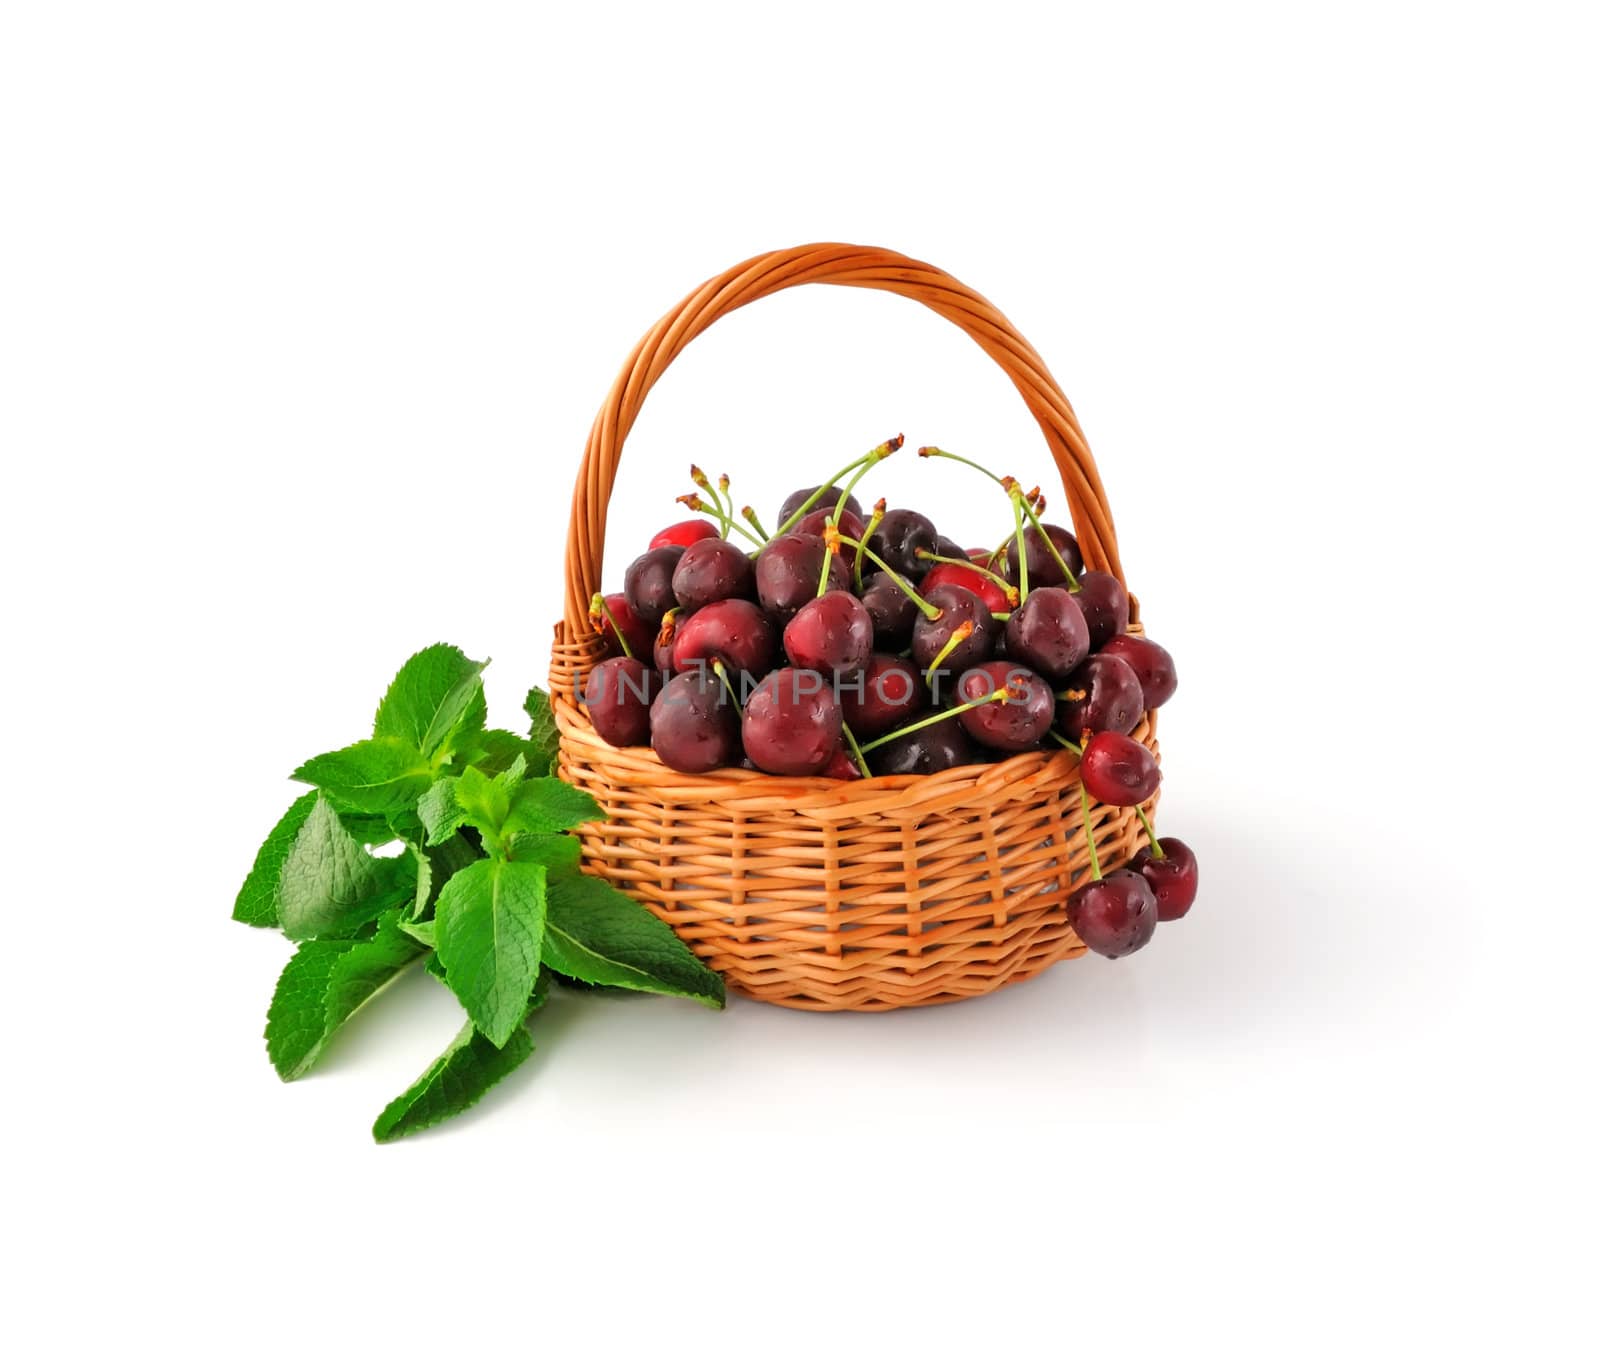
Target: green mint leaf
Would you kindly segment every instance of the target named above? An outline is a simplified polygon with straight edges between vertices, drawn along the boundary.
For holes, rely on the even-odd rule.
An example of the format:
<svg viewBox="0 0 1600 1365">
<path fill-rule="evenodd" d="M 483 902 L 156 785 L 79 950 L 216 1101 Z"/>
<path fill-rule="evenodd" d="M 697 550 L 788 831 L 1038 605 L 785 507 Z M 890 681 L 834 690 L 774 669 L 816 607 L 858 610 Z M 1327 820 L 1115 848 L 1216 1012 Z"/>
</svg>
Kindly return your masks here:
<svg viewBox="0 0 1600 1365">
<path fill-rule="evenodd" d="M 345 829 L 331 803 L 321 794 L 314 794 L 313 802 L 281 866 L 277 890 L 277 908 L 280 925 L 290 939 L 344 936 L 377 919 L 382 912 L 401 902 L 409 894 L 413 863 L 410 858 L 376 859 Z"/>
<path fill-rule="evenodd" d="M 463 738 L 482 730 L 486 719 L 481 674 L 487 662 L 474 662 L 453 646 L 438 643 L 414 655 L 400 669 L 379 706 L 374 723 L 374 739 L 397 738 L 431 759 L 437 759 Z"/>
<path fill-rule="evenodd" d="M 411 850 L 418 863 L 418 878 L 416 896 L 409 918 L 415 922 L 430 918 L 434 911 L 438 896 L 453 875 L 482 856 L 465 838 L 457 835 L 449 838 L 436 847 L 424 849 L 413 845 Z"/>
<path fill-rule="evenodd" d="M 501 780 L 517 771 L 515 763 L 506 773 L 492 778 L 469 766 L 456 780 L 452 792 L 454 800 L 463 812 L 462 819 L 487 834 L 498 835 L 510 810 L 512 792 L 516 778 L 509 782 Z"/>
<path fill-rule="evenodd" d="M 293 778 L 321 788 L 337 806 L 352 812 L 380 815 L 398 814 L 414 804 L 433 782 L 433 767 L 410 742 L 395 737 L 363 741 L 310 759 L 292 774 Z"/>
<path fill-rule="evenodd" d="M 545 690 L 535 686 L 528 693 L 524 703 L 524 709 L 530 717 L 530 737 L 539 757 L 529 756 L 530 770 L 542 774 L 554 774 L 557 762 L 559 734 L 549 695 Z"/>
<path fill-rule="evenodd" d="M 400 921 L 398 926 L 400 930 L 427 949 L 434 949 L 437 945 L 436 925 L 432 920 L 422 921 L 414 921 L 408 919 Z M 430 965 L 435 959 L 430 958 Z"/>
<path fill-rule="evenodd" d="M 457 781 L 456 777 L 446 776 L 437 780 L 419 799 L 416 809 L 425 830 L 428 844 L 441 843 L 453 835 L 467 818 L 467 813 L 456 799 L 455 790 Z"/>
<path fill-rule="evenodd" d="M 386 1107 L 373 1125 L 373 1137 L 380 1143 L 392 1141 L 427 1128 L 463 1112 L 531 1056 L 535 1048 L 527 1029 L 517 1028 L 499 1049 L 469 1021 L 449 1046 L 408 1089 Z"/>
<path fill-rule="evenodd" d="M 543 945 L 544 963 L 553 971 L 590 983 L 692 998 L 719 1009 L 726 1002 L 723 979 L 705 966 L 663 922 L 642 906 L 597 877 L 581 876 L 552 882 L 548 889 L 548 914 Z"/>
<path fill-rule="evenodd" d="M 515 862 L 538 863 L 545 867 L 548 880 L 571 875 L 579 870 L 581 854 L 581 842 L 572 835 L 541 833 L 517 833 L 507 840 L 505 854 L 507 860 Z"/>
<path fill-rule="evenodd" d="M 307 792 L 297 799 L 270 832 L 257 853 L 253 866 L 237 896 L 232 916 L 234 920 L 257 927 L 275 927 L 279 924 L 278 887 L 284 863 L 316 799 L 315 792 Z"/>
<path fill-rule="evenodd" d="M 452 876 L 438 898 L 435 915 L 438 950 L 450 986 L 475 1024 L 497 1047 L 504 1045 L 523 1017 L 538 976 L 546 913 L 546 873 L 543 865 L 480 859 Z"/>
<path fill-rule="evenodd" d="M 529 769 L 542 774 L 548 770 L 549 759 L 544 750 L 531 740 L 506 730 L 490 728 L 468 742 L 456 756 L 488 774 L 493 775 L 506 771 L 520 756 Z"/>
<path fill-rule="evenodd" d="M 586 822 L 604 818 L 604 811 L 592 797 L 558 778 L 538 777 L 524 781 L 516 790 L 508 816 L 500 828 L 507 834 L 530 832 L 555 833 L 568 830 Z"/>
<path fill-rule="evenodd" d="M 280 975 L 268 1013 L 266 1036 L 269 1058 L 282 1079 L 289 1081 L 305 1073 L 340 1026 L 426 948 L 394 927 L 392 914 L 385 917 L 372 937 L 361 941 L 314 941 L 301 944 Z"/>
</svg>

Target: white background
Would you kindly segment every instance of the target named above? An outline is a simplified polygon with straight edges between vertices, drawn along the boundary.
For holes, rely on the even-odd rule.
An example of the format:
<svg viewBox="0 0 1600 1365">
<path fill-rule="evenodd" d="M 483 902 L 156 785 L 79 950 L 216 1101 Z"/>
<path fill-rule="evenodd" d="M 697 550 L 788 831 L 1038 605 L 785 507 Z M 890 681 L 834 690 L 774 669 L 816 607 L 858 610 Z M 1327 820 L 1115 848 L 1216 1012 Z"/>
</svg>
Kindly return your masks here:
<svg viewBox="0 0 1600 1365">
<path fill-rule="evenodd" d="M 1578 6 L 658 6 L 316 5 L 9 5 L 0 24 L 0 402 L 7 655 L 6 1278 L 13 1359 L 324 1359 L 509 1357 L 1086 1358 L 1576 1357 L 1592 1349 L 1594 1090 L 1594 499 L 1597 279 L 1593 20 Z M 435 982 L 409 978 L 355 1022 L 312 1078 L 283 1087 L 258 1041 L 284 942 L 228 922 L 233 895 L 302 758 L 359 737 L 393 668 L 436 638 L 491 656 L 490 713 L 506 724 L 547 666 L 570 483 L 592 414 L 633 341 L 690 286 L 755 251 L 817 238 L 883 243 L 943 265 L 999 303 L 1052 364 L 1095 445 L 1150 633 L 1177 653 L 1183 685 L 1164 717 L 1164 826 L 1200 851 L 1202 903 L 1131 961 L 1082 960 L 978 1003 L 884 1016 L 810 1016 L 736 1001 L 723 1016 L 660 1000 L 561 1000 L 540 1023 L 538 1058 L 463 1122 L 383 1149 L 368 1124 L 457 1029 L 458 1008 Z M 662 382 L 627 448 L 608 564 L 613 584 L 700 461 L 764 508 L 899 429 L 1052 485 L 1043 444 L 1001 376 L 960 333 L 899 299 L 818 288 L 784 295 L 720 324 Z M 967 541 L 993 539 L 1005 506 L 978 482 L 902 459 L 877 484 Z"/>
</svg>

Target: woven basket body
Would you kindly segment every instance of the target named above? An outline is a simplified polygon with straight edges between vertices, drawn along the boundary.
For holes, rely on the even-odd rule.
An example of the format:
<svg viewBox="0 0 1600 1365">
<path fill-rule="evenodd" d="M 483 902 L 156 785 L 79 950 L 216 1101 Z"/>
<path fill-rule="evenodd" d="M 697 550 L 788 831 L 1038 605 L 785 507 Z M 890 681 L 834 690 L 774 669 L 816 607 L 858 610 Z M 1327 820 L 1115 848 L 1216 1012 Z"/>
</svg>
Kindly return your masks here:
<svg viewBox="0 0 1600 1365">
<path fill-rule="evenodd" d="M 565 617 L 557 627 L 551 678 L 564 778 L 595 795 L 608 817 L 581 830 L 586 871 L 604 877 L 657 913 L 737 991 L 774 1003 L 815 1010 L 877 1010 L 947 1001 L 988 992 L 1085 950 L 1066 922 L 1064 903 L 1072 881 L 1089 867 L 1076 759 L 1066 751 L 1025 753 L 1000 762 L 925 776 L 862 779 L 781 778 L 741 769 L 688 776 L 664 767 L 649 748 L 615 749 L 598 738 L 575 699 L 575 679 L 602 654 L 588 619 L 588 600 L 599 590 L 608 505 L 624 440 L 654 382 L 692 338 L 730 311 L 795 284 L 824 283 L 883 289 L 916 299 L 962 327 L 1009 375 L 1039 423 L 1063 481 L 1074 526 L 1088 565 L 1122 576 L 1113 526 L 1097 472 L 1070 406 L 1039 357 L 991 304 L 939 270 L 883 249 L 825 243 L 760 255 L 707 282 L 659 321 L 635 348 L 595 421 L 576 484 L 567 551 Z M 1126 861 L 1143 841 L 1136 811 L 1090 805 L 1100 859 L 1107 869 Z M 1146 715 L 1133 736 L 1155 751 L 1155 715 Z"/>
</svg>

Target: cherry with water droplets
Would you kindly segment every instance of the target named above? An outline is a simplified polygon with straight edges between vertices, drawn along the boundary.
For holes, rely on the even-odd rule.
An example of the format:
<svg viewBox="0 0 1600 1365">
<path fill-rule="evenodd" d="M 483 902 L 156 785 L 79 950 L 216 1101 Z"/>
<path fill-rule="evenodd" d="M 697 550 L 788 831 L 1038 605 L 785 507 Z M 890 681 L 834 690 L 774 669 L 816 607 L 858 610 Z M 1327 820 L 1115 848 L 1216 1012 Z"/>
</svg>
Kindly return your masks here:
<svg viewBox="0 0 1600 1365">
<path fill-rule="evenodd" d="M 678 604 L 672 588 L 673 575 L 679 561 L 686 552 L 683 546 L 667 545 L 645 552 L 629 565 L 624 578 L 624 593 L 629 606 L 637 619 L 653 628 L 658 625 L 666 611 Z"/>
<path fill-rule="evenodd" d="M 957 703 L 979 702 L 998 690 L 1005 694 L 1003 701 L 979 705 L 958 714 L 961 725 L 981 744 L 1012 754 L 1035 747 L 1050 729 L 1055 713 L 1055 700 L 1049 684 L 1035 672 L 1005 661 L 991 661 L 967 670 L 958 681 Z"/>
<path fill-rule="evenodd" d="M 806 603 L 816 598 L 827 548 L 820 536 L 790 533 L 771 540 L 756 559 L 756 589 L 760 603 L 780 624 L 785 623 Z M 851 583 L 849 569 L 836 554 L 829 559 L 828 589 L 847 591 Z"/>
<path fill-rule="evenodd" d="M 787 624 L 783 633 L 783 645 L 789 660 L 798 667 L 831 675 L 856 673 L 865 666 L 872 654 L 874 627 L 869 611 L 858 598 L 846 591 L 834 590 L 815 598 L 800 608 Z"/>
<path fill-rule="evenodd" d="M 1079 762 L 1081 783 L 1091 797 L 1102 804 L 1119 807 L 1141 805 L 1157 792 L 1161 776 L 1158 764 L 1148 749 L 1126 735 L 1111 731 L 1103 731 L 1092 736 L 1085 745 Z"/>
<path fill-rule="evenodd" d="M 1072 531 L 1046 522 L 1043 528 L 1050 538 L 1048 543 L 1037 528 L 1029 526 L 1024 530 L 1022 541 L 1027 557 L 1027 571 L 1030 588 L 1063 585 L 1070 581 L 1048 546 L 1052 543 L 1072 575 L 1081 579 L 1084 563 L 1080 547 Z M 1014 537 L 1008 546 L 1006 562 L 1008 580 L 1019 583 L 1021 559 Z"/>
<path fill-rule="evenodd" d="M 702 517 L 676 522 L 656 533 L 649 543 L 648 550 L 673 545 L 687 547 L 701 540 L 720 537 L 720 533 L 716 525 Z"/>
<path fill-rule="evenodd" d="M 845 747 L 841 746 L 820 775 L 838 780 L 855 780 L 861 778 L 863 774 Z"/>
<path fill-rule="evenodd" d="M 876 645 L 881 649 L 900 650 L 909 644 L 915 624 L 922 613 L 890 574 L 880 571 L 865 577 L 861 599 L 872 620 Z"/>
<path fill-rule="evenodd" d="M 831 503 L 825 508 L 819 508 L 804 516 L 793 528 L 795 533 L 822 536 L 833 513 L 833 507 Z M 859 541 L 866 526 L 860 517 L 846 509 L 835 524 L 844 538 Z M 841 544 L 836 552 L 836 558 L 842 558 L 847 566 L 853 569 L 857 552 L 853 545 Z"/>
<path fill-rule="evenodd" d="M 652 645 L 652 654 L 656 669 L 669 677 L 673 672 L 672 657 L 678 631 L 689 618 L 689 614 L 678 608 L 672 608 L 665 613 L 654 637 Z"/>
<path fill-rule="evenodd" d="M 891 569 L 910 579 L 919 579 L 929 565 L 917 555 L 919 550 L 935 552 L 938 534 L 932 522 L 925 515 L 906 509 L 888 510 L 866 544 Z"/>
<path fill-rule="evenodd" d="M 658 692 L 650 708 L 651 746 L 663 764 L 680 772 L 698 773 L 738 763 L 740 753 L 740 717 L 720 678 L 707 668 L 674 675 Z"/>
<path fill-rule="evenodd" d="M 731 672 L 757 678 L 767 673 L 774 663 L 777 651 L 778 635 L 771 618 L 756 604 L 740 597 L 714 602 L 678 623 L 672 647 L 671 666 L 675 673 L 721 661 Z"/>
<path fill-rule="evenodd" d="M 782 527 L 822 486 L 812 486 L 794 491 L 783 500 L 778 519 L 778 525 Z M 821 494 L 812 505 L 814 509 L 820 508 L 830 511 L 838 502 L 842 489 L 831 485 L 821 490 Z M 856 497 L 852 494 L 846 497 L 845 510 L 860 519 L 863 515 L 862 508 Z"/>
<path fill-rule="evenodd" d="M 690 611 L 727 599 L 755 597 L 754 570 L 747 551 L 722 538 L 707 538 L 694 543 L 684 549 L 672 575 L 672 592 L 679 605 Z"/>
<path fill-rule="evenodd" d="M 1031 590 L 1027 600 L 1011 612 L 1003 633 L 1007 657 L 1024 664 L 1056 682 L 1064 680 L 1084 661 L 1090 650 L 1088 626 L 1073 595 L 1061 587 L 1047 586 Z"/>
<path fill-rule="evenodd" d="M 926 595 L 925 600 L 939 611 L 936 618 L 919 612 L 912 633 L 912 654 L 919 666 L 927 670 L 946 647 L 959 627 L 970 627 L 970 634 L 947 653 L 939 663 L 941 669 L 957 675 L 989 659 L 998 633 L 992 614 L 980 598 L 969 590 L 955 585 L 943 585 Z"/>
<path fill-rule="evenodd" d="M 1056 728 L 1067 737 L 1075 740 L 1085 733 L 1107 731 L 1128 734 L 1136 727 L 1143 714 L 1144 704 L 1137 676 L 1125 660 L 1109 655 L 1091 654 L 1065 681 L 1059 697 Z"/>
<path fill-rule="evenodd" d="M 1066 903 L 1067 918 L 1074 931 L 1089 949 L 1110 958 L 1125 956 L 1145 946 L 1154 934 L 1158 921 L 1158 902 L 1154 892 L 1142 876 L 1125 868 L 1113 872 L 1104 878 L 1087 882 L 1077 887 L 1069 896 Z"/>
<path fill-rule="evenodd" d="M 772 774 L 790 776 L 818 775 L 827 768 L 840 746 L 842 735 L 842 712 L 827 680 L 813 670 L 780 668 L 767 675 L 745 701 L 742 731 L 745 752 L 759 769 Z"/>
<path fill-rule="evenodd" d="M 875 776 L 894 775 L 924 775 L 976 763 L 981 757 L 981 751 L 961 724 L 959 716 L 947 716 L 887 742 L 870 754 L 868 760 Z"/>
<path fill-rule="evenodd" d="M 972 566 L 932 562 L 918 585 L 919 592 L 925 596 L 939 586 L 951 584 L 965 588 L 978 596 L 992 612 L 1006 612 L 1012 610 L 1012 602 L 1004 587 Z"/>
<path fill-rule="evenodd" d="M 614 657 L 603 661 L 588 671 L 583 681 L 582 700 L 592 725 L 600 738 L 617 747 L 644 745 L 650 739 L 650 705 L 661 686 L 661 676 L 639 658 Z"/>
<path fill-rule="evenodd" d="M 1187 844 L 1177 838 L 1165 837 L 1159 840 L 1162 855 L 1158 858 L 1151 847 L 1142 848 L 1130 861 L 1129 868 L 1145 878 L 1155 895 L 1160 919 L 1165 922 L 1182 918 L 1194 904 L 1198 888 L 1198 866 L 1196 857 Z"/>
<path fill-rule="evenodd" d="M 1130 665 L 1139 681 L 1144 709 L 1153 710 L 1165 704 L 1177 690 L 1177 678 L 1173 657 L 1166 649 L 1145 637 L 1118 633 L 1098 648 L 1102 656 L 1120 658 Z"/>
<path fill-rule="evenodd" d="M 877 653 L 872 656 L 857 677 L 841 682 L 836 690 L 846 723 L 859 742 L 874 739 L 908 724 L 928 708 L 929 694 L 921 673 L 908 661 L 891 654 Z"/>
<path fill-rule="evenodd" d="M 1126 590 L 1114 576 L 1100 571 L 1087 571 L 1079 575 L 1079 589 L 1074 595 L 1088 625 L 1092 649 L 1097 649 L 1112 637 L 1126 632 L 1129 624 L 1130 605 Z"/>
<path fill-rule="evenodd" d="M 591 615 L 592 622 L 598 614 L 597 627 L 608 654 L 630 653 L 635 657 L 643 659 L 650 657 L 653 640 L 653 627 L 635 615 L 624 594 L 619 592 L 603 595 L 603 611 Z M 626 650 L 621 646 L 624 639 L 628 645 Z M 622 633 L 619 641 L 618 628 Z"/>
</svg>

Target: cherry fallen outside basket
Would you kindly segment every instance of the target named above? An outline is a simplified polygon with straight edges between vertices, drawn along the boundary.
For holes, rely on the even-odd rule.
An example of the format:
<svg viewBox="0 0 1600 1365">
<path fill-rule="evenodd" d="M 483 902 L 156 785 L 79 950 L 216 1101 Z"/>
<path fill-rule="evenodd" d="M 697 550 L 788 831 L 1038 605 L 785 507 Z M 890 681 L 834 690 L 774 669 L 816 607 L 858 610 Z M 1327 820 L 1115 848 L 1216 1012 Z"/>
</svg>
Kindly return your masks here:
<svg viewBox="0 0 1600 1365">
<path fill-rule="evenodd" d="M 551 678 L 562 777 L 594 795 L 607 817 L 581 829 L 584 866 L 649 907 L 739 992 L 771 1003 L 811 1010 L 877 1010 L 944 1002 L 989 992 L 1086 950 L 1067 923 L 1064 906 L 1074 878 L 1088 873 L 1077 758 L 1064 749 L 924 775 L 855 779 L 777 777 L 739 768 L 688 775 L 665 767 L 648 747 L 615 748 L 599 738 L 576 700 L 575 682 L 604 653 L 587 611 L 600 585 L 607 514 L 622 447 L 653 384 L 688 344 L 723 315 L 784 289 L 811 283 L 882 289 L 918 301 L 963 329 L 1007 373 L 1038 422 L 1056 463 L 1086 565 L 1123 577 L 1103 487 L 1072 408 L 1039 356 L 992 304 L 942 271 L 889 250 L 843 244 L 817 244 L 761 254 L 708 281 L 663 317 L 636 346 L 596 418 L 575 484 L 566 557 L 565 616 L 556 629 Z M 1089 814 L 1106 871 L 1126 861 L 1141 843 L 1136 810 L 1093 805 Z M 1156 753 L 1155 715 L 1148 713 L 1132 735 Z M 1129 630 L 1140 633 L 1136 600 Z"/>
</svg>

